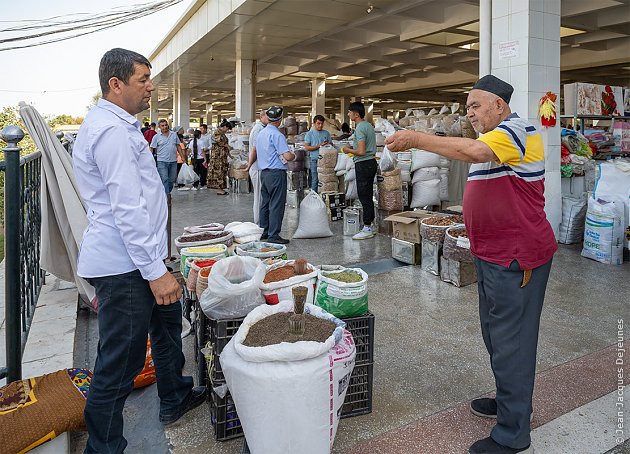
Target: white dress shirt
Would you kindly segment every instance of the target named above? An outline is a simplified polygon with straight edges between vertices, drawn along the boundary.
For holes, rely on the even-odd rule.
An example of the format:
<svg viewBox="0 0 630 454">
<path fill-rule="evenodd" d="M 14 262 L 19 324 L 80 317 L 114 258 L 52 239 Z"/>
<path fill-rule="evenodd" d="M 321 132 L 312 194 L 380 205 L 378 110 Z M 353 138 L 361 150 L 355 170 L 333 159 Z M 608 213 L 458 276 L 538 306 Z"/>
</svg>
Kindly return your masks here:
<svg viewBox="0 0 630 454">
<path fill-rule="evenodd" d="M 100 99 L 97 105 L 88 113 L 79 130 L 73 153 L 73 166 L 78 187 L 87 209 L 88 226 L 84 233 L 78 260 L 78 275 L 85 278 L 110 276 L 139 270 L 145 280 L 155 280 L 168 272 L 162 260 L 167 256 L 167 206 L 165 192 L 147 143 L 140 131 L 140 122 L 120 107 L 104 99 Z"/>
</svg>

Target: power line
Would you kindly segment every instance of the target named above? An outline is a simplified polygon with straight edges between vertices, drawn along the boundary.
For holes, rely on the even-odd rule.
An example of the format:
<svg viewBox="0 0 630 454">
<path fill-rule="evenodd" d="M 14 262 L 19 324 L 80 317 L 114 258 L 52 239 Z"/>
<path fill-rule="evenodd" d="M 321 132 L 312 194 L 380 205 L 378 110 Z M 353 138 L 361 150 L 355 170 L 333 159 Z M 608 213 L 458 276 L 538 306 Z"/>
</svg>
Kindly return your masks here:
<svg viewBox="0 0 630 454">
<path fill-rule="evenodd" d="M 61 93 L 66 92 L 81 91 L 91 89 L 99 88 L 99 86 L 89 86 L 91 87 L 77 88 L 72 89 L 54 90 L 8 90 L 0 89 L 0 92 L 13 93 L 39 93 L 43 94 L 48 93 Z"/>
<path fill-rule="evenodd" d="M 64 16 L 57 16 L 40 20 L 33 25 L 16 26 L 0 29 L 0 33 L 12 33 L 19 31 L 39 30 L 38 33 L 0 39 L 0 44 L 31 40 L 51 35 L 70 33 L 79 30 L 80 32 L 32 43 L 0 48 L 0 52 L 38 46 L 70 39 L 101 31 L 150 15 L 179 3 L 184 0 L 162 0 L 164 1 L 132 5 L 124 8 L 116 8 L 111 11 L 64 21 L 58 21 L 57 19 Z M 88 13 L 77 13 L 65 17 L 84 16 Z M 20 21 L 28 24 L 32 21 Z"/>
</svg>

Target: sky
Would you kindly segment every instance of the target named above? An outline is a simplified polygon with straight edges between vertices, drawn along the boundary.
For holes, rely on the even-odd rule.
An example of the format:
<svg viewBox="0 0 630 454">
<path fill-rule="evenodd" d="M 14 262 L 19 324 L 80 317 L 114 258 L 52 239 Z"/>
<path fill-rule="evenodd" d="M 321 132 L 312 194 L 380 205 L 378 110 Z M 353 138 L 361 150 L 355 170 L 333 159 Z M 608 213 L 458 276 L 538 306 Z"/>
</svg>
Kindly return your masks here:
<svg viewBox="0 0 630 454">
<path fill-rule="evenodd" d="M 17 105 L 21 100 L 30 103 L 44 116 L 66 114 L 83 117 L 87 112 L 86 107 L 99 89 L 98 66 L 102 55 L 111 48 L 120 47 L 136 51 L 148 57 L 174 25 L 194 0 L 184 0 L 178 4 L 148 16 L 99 32 L 55 43 L 24 49 L 0 51 L 0 108 Z M 104 13 L 115 7 L 148 3 L 152 0 L 139 0 L 135 2 L 120 0 L 107 0 L 100 2 L 87 2 L 83 0 L 23 0 L 4 7 L 0 21 L 0 30 L 20 24 L 19 20 L 45 19 L 55 16 L 76 13 Z M 0 40 L 14 35 L 0 33 Z M 0 43 L 0 49 L 8 45 Z"/>
</svg>

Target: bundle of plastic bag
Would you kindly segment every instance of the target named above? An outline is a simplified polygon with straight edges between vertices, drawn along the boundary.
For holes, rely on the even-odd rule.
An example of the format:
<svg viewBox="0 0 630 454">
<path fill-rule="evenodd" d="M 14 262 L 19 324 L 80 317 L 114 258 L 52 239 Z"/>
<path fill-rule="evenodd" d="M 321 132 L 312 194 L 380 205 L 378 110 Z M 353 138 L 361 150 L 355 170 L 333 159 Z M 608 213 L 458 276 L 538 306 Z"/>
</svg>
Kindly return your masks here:
<svg viewBox="0 0 630 454">
<path fill-rule="evenodd" d="M 396 158 L 392 152 L 385 146 L 380 159 L 379 163 L 379 167 L 382 172 L 388 172 L 393 170 L 397 167 L 397 162 Z"/>
<path fill-rule="evenodd" d="M 225 230 L 232 232 L 234 237 L 234 241 L 242 244 L 260 240 L 260 236 L 261 237 L 264 230 L 256 224 L 251 222 L 233 222 L 225 225 Z"/>
<path fill-rule="evenodd" d="M 177 184 L 182 184 L 186 185 L 195 183 L 195 182 L 199 181 L 199 177 L 189 165 L 185 163 L 183 163 L 177 178 Z"/>
</svg>

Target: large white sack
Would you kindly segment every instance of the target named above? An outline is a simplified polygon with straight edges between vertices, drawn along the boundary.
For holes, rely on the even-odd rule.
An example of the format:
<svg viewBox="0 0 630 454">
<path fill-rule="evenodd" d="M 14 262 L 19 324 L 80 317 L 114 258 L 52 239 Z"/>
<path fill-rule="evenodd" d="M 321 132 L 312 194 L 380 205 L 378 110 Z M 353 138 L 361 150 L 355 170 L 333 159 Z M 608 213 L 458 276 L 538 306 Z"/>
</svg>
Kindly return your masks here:
<svg viewBox="0 0 630 454">
<path fill-rule="evenodd" d="M 314 300 L 314 291 L 317 280 L 318 270 L 311 264 L 307 264 L 308 273 L 294 276 L 285 280 L 272 282 L 268 283 L 264 283 L 264 275 L 260 285 L 260 289 L 265 300 L 270 305 L 275 305 L 284 300 L 292 300 L 292 288 L 299 286 L 303 286 L 307 287 L 308 291 L 306 299 L 306 303 L 312 304 Z M 265 264 L 261 262 L 259 267 L 265 270 L 265 274 L 270 271 L 287 265 L 294 266 L 295 260 L 283 260 L 275 263 L 267 268 Z"/>
<path fill-rule="evenodd" d="M 334 169 L 337 173 L 338 172 L 342 170 L 346 171 L 347 161 L 350 157 L 344 153 L 339 153 L 337 157 L 337 161 L 336 165 Z"/>
<path fill-rule="evenodd" d="M 346 200 L 354 200 L 358 199 L 358 192 L 356 182 L 356 178 L 348 183 L 348 186 L 346 192 Z"/>
<path fill-rule="evenodd" d="M 595 197 L 605 196 L 604 198 L 611 196 L 619 197 L 624 200 L 625 212 L 624 223 L 626 227 L 630 227 L 630 166 L 627 159 L 617 159 L 600 163 L 597 167 L 597 177 L 593 191 Z M 630 241 L 626 240 L 625 247 L 630 249 Z"/>
<path fill-rule="evenodd" d="M 323 200 L 314 192 L 309 192 L 300 204 L 299 219 L 299 224 L 297 229 L 292 238 L 317 238 L 328 237 L 333 235 L 329 225 L 327 208 Z"/>
<path fill-rule="evenodd" d="M 440 178 L 439 189 L 439 196 L 441 201 L 445 201 L 450 200 L 449 193 L 448 169 L 444 169 L 445 171 L 440 170 L 440 175 L 439 180 Z"/>
<path fill-rule="evenodd" d="M 356 172 L 354 167 L 353 167 L 349 170 L 348 170 L 344 176 L 344 181 L 347 183 L 356 180 Z"/>
<path fill-rule="evenodd" d="M 412 172 L 424 167 L 440 167 L 440 155 L 430 152 L 422 150 L 416 149 L 412 149 L 412 160 L 411 170 Z"/>
<path fill-rule="evenodd" d="M 346 165 L 346 170 L 349 171 L 352 169 L 354 169 L 355 165 L 354 160 L 350 157 L 346 155 L 347 156 Z"/>
<path fill-rule="evenodd" d="M 602 197 L 597 198 L 589 197 L 585 225 L 583 249 L 581 255 L 603 263 L 618 265 L 622 264 L 623 260 L 624 225 L 623 221 L 624 215 L 624 199 L 612 196 Z"/>
<path fill-rule="evenodd" d="M 200 305 L 204 313 L 212 319 L 230 319 L 243 317 L 256 307 L 265 303 L 260 287 L 265 276 L 265 269 L 260 267 L 261 262 L 255 257 L 233 256 L 220 260 L 214 264 L 208 279 L 208 287 L 200 297 Z"/>
<path fill-rule="evenodd" d="M 333 321 L 337 326 L 332 336 L 324 343 L 310 342 L 283 343 L 265 347 L 245 347 L 243 343 L 251 326 L 260 320 L 278 312 L 290 312 L 293 308 L 293 302 L 286 301 L 274 306 L 262 306 L 255 309 L 248 315 L 234 337 L 223 350 L 220 356 L 221 367 L 239 416 L 250 451 L 254 454 L 284 454 L 289 453 L 312 454 L 331 453 L 343 403 L 355 362 L 356 350 L 352 336 L 345 328 L 345 323 L 313 305 L 307 304 L 304 312 Z"/>
<path fill-rule="evenodd" d="M 439 189 L 440 181 L 439 179 L 432 179 L 434 180 L 423 181 L 419 181 L 412 185 L 412 200 L 410 206 L 412 208 L 418 208 L 430 205 L 440 205 L 440 193 Z"/>
<path fill-rule="evenodd" d="M 437 179 L 439 178 L 439 168 L 434 166 L 430 167 L 426 167 L 420 168 L 413 172 L 412 177 L 412 184 L 420 181 L 427 181 Z"/>
</svg>

